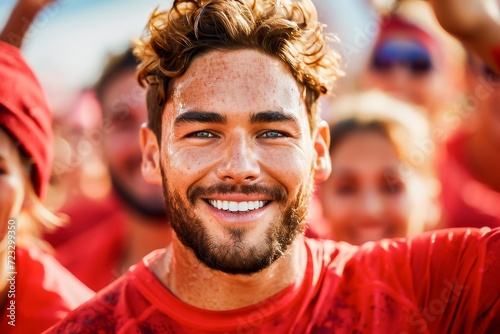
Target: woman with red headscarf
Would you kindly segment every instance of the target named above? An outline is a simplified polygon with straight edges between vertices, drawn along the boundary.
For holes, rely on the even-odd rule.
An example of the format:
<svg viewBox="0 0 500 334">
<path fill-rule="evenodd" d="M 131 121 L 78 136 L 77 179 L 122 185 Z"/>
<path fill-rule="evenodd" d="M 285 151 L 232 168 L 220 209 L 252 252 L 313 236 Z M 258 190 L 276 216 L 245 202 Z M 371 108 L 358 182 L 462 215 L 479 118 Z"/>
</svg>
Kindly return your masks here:
<svg viewBox="0 0 500 334">
<path fill-rule="evenodd" d="M 50 177 L 52 154 L 52 135 L 51 124 L 52 118 L 39 83 L 15 46 L 0 42 L 0 241 L 0 305 L 2 305 L 2 316 L 0 324 L 0 332 L 39 333 L 63 317 L 71 310 L 91 297 L 93 293 L 75 278 L 51 256 L 43 251 L 38 234 L 45 227 L 54 227 L 60 223 L 60 219 L 45 208 L 42 203 Z"/>
</svg>

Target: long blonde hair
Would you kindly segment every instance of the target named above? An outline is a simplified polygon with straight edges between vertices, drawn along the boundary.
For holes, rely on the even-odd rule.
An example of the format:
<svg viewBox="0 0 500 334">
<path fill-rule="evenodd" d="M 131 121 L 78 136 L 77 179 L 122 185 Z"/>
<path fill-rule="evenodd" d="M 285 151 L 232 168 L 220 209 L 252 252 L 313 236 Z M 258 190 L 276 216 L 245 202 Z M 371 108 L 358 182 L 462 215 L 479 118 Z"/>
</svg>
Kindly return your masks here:
<svg viewBox="0 0 500 334">
<path fill-rule="evenodd" d="M 24 186 L 24 204 L 19 217 L 15 217 L 16 225 L 16 244 L 21 246 L 26 245 L 35 244 L 45 250 L 50 250 L 48 244 L 41 239 L 43 231 L 50 231 L 62 226 L 66 223 L 67 218 L 65 216 L 53 213 L 45 206 L 35 192 L 30 176 L 33 162 L 18 146 L 18 151 L 23 168 L 22 174 Z"/>
</svg>

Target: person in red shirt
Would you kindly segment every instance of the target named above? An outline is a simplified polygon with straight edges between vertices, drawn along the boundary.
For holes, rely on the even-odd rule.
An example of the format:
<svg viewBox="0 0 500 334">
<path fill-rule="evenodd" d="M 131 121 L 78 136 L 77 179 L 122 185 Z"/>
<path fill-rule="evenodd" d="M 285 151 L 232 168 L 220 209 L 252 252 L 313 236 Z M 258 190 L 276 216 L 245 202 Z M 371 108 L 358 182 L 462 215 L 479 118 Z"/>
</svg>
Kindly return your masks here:
<svg viewBox="0 0 500 334">
<path fill-rule="evenodd" d="M 333 112 L 330 129 L 330 151 L 332 170 L 330 177 L 318 187 L 318 198 L 322 205 L 323 219 L 310 220 L 309 226 L 323 237 L 339 241 L 345 241 L 355 245 L 384 238 L 414 236 L 435 227 L 440 219 L 440 208 L 436 204 L 440 186 L 434 175 L 433 162 L 433 146 L 430 136 L 430 127 L 423 111 L 416 106 L 404 102 L 379 91 L 369 91 L 345 95 L 337 99 L 331 107 Z"/>
<path fill-rule="evenodd" d="M 56 247 L 56 258 L 81 281 L 95 291 L 102 289 L 124 273 L 127 269 L 153 250 L 166 247 L 170 243 L 171 232 L 164 206 L 161 186 L 147 183 L 142 177 L 141 168 L 141 151 L 138 134 L 141 126 L 147 119 L 147 110 L 145 96 L 146 90 L 137 83 L 135 73 L 138 62 L 131 49 L 110 58 L 100 78 L 93 89 L 102 111 L 103 119 L 101 129 L 101 150 L 110 175 L 112 191 L 103 201 L 77 201 L 71 205 L 62 209 L 71 219 L 69 225 L 45 237 Z"/>
<path fill-rule="evenodd" d="M 142 171 L 147 181 L 164 186 L 165 206 L 174 232 L 172 245 L 149 255 L 126 274 L 45 333 L 142 332 L 154 333 L 255 332 L 297 333 L 492 332 L 500 328 L 500 286 L 495 283 L 500 272 L 500 230 L 449 230 L 410 239 L 392 239 L 355 246 L 340 242 L 311 240 L 302 236 L 314 182 L 324 181 L 331 172 L 328 125 L 318 117 L 317 98 L 329 91 L 339 71 L 338 55 L 325 41 L 312 1 L 201 1 L 177 0 L 170 11 L 153 13 L 148 26 L 150 34 L 135 50 L 142 60 L 139 70 L 140 81 L 148 84 L 148 126 L 141 129 Z"/>
<path fill-rule="evenodd" d="M 41 88 L 33 73 L 21 56 L 20 50 L 9 44 L 0 41 L 0 124 L 0 276 L 0 303 L 2 307 L 0 329 L 1 333 L 38 333 L 46 329 L 65 316 L 68 312 L 93 296 L 92 292 L 65 269 L 50 255 L 41 250 L 43 245 L 39 238 L 39 233 L 44 227 L 52 228 L 61 223 L 60 219 L 45 208 L 42 203 L 50 177 L 52 154 L 52 143 L 51 114 L 48 108 Z"/>
<path fill-rule="evenodd" d="M 447 135 L 446 131 L 451 129 L 446 115 L 460 99 L 463 91 L 463 78 L 465 58 L 465 53 L 459 42 L 453 38 L 442 28 L 434 17 L 432 8 L 428 2 L 416 0 L 404 0 L 388 15 L 382 15 L 379 32 L 364 70 L 360 73 L 359 84 L 361 89 L 378 89 L 407 102 L 420 106 L 431 124 L 431 131 L 437 143 Z"/>
<path fill-rule="evenodd" d="M 444 28 L 462 41 L 469 50 L 466 76 L 467 90 L 466 102 L 461 111 L 460 116 L 467 121 L 446 143 L 438 155 L 438 169 L 442 185 L 441 201 L 444 209 L 444 226 L 451 227 L 473 226 L 478 227 L 486 226 L 493 227 L 500 227 L 500 177 L 498 172 L 500 168 L 500 114 L 499 110 L 500 100 L 500 2 L 496 0 L 492 1 L 467 1 L 461 2 L 447 0 L 443 1 L 431 1 L 437 17 Z"/>
<path fill-rule="evenodd" d="M 467 104 L 463 107 L 462 114 L 467 121 L 446 143 L 438 156 L 438 171 L 442 186 L 441 200 L 444 214 L 443 224 L 447 227 L 484 227 L 500 227 L 500 111 L 500 75 L 496 73 L 476 56 L 471 53 L 469 57 L 467 76 L 468 89 Z"/>
</svg>

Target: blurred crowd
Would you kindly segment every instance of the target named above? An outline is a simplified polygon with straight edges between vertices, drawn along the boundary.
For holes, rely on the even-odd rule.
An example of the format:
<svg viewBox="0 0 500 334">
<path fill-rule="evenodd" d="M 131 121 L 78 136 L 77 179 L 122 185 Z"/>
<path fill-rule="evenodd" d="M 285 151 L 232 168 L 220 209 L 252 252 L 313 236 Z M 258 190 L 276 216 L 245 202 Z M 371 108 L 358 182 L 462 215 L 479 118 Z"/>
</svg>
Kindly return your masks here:
<svg viewBox="0 0 500 334">
<path fill-rule="evenodd" d="M 332 173 L 326 182 L 316 185 L 307 220 L 306 236 L 341 241 L 357 245 L 386 238 L 414 236 L 426 231 L 454 227 L 500 227 L 500 72 L 470 43 L 452 36 L 448 27 L 439 22 L 428 1 L 408 0 L 382 6 L 374 1 L 361 2 L 367 11 L 375 13 L 376 30 L 362 51 L 367 55 L 356 64 L 345 60 L 355 71 L 345 68 L 346 75 L 338 81 L 334 94 L 321 99 L 321 116 L 330 126 Z M 142 157 L 138 132 L 147 118 L 146 89 L 140 86 L 135 76 L 137 61 L 130 48 L 108 58 L 98 80 L 91 86 L 83 87 L 69 109 L 58 113 L 51 124 L 54 136 L 52 169 L 49 186 L 43 199 L 44 206 L 57 215 L 52 218 L 54 224 L 33 223 L 26 233 L 29 245 L 34 238 L 41 249 L 50 254 L 66 269 L 91 290 L 98 291 L 125 273 L 127 269 L 153 250 L 166 247 L 171 242 L 171 230 L 165 213 L 162 189 L 145 181 L 141 172 Z M 4 28 L 3 40 L 9 42 L 9 29 L 15 30 L 20 17 L 32 18 L 51 1 L 38 2 L 34 8 L 22 7 L 28 0 L 20 0 L 11 15 L 11 23 Z M 340 13 L 322 13 L 331 22 Z M 343 49 L 342 40 L 332 42 Z M 19 38 L 16 47 L 23 47 Z M 2 225 L 7 221 L 2 214 Z"/>
</svg>

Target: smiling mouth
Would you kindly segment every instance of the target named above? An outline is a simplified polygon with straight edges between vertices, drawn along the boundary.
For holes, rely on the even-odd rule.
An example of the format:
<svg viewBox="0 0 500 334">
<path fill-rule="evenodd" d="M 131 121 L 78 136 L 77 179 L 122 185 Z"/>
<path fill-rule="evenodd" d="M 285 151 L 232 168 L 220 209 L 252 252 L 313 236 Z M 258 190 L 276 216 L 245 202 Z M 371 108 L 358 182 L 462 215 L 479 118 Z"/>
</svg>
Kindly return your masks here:
<svg viewBox="0 0 500 334">
<path fill-rule="evenodd" d="M 226 201 L 206 199 L 205 201 L 212 206 L 217 209 L 231 212 L 247 212 L 260 209 L 271 201 L 242 201 L 244 202 Z"/>
</svg>

